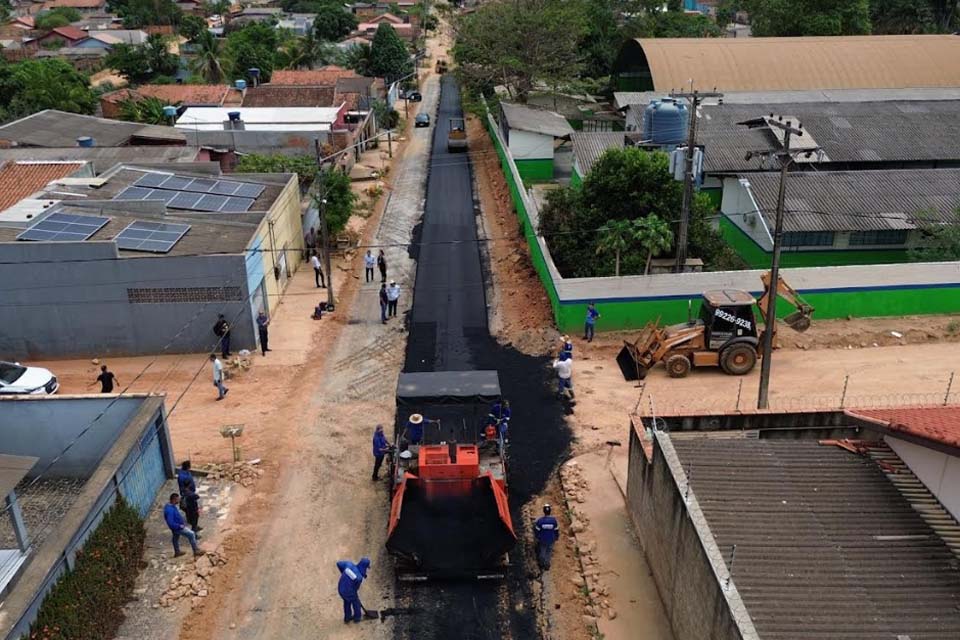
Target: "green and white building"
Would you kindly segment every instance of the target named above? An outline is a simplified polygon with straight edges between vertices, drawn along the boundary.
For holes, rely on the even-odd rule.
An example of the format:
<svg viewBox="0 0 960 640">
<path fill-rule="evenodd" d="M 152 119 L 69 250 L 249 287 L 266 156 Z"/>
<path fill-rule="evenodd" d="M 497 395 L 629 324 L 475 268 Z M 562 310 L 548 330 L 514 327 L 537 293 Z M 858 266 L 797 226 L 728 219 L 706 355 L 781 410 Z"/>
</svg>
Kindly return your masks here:
<svg viewBox="0 0 960 640">
<path fill-rule="evenodd" d="M 501 103 L 499 123 L 500 131 L 516 163 L 518 171 L 525 182 L 547 181 L 554 179 L 554 162 L 555 148 L 569 140 L 574 130 L 564 117 L 558 113 L 515 104 Z"/>
</svg>

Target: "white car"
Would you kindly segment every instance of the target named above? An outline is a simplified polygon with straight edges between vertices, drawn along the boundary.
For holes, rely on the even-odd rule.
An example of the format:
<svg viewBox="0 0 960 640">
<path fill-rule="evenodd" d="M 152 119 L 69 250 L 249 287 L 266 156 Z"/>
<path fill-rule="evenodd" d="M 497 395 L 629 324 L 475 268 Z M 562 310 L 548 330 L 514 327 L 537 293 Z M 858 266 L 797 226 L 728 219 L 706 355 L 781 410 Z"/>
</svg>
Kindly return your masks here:
<svg viewBox="0 0 960 640">
<path fill-rule="evenodd" d="M 55 394 L 60 387 L 56 377 L 47 369 L 36 367 L 27 367 L 14 362 L 0 361 L 0 394 Z"/>
</svg>

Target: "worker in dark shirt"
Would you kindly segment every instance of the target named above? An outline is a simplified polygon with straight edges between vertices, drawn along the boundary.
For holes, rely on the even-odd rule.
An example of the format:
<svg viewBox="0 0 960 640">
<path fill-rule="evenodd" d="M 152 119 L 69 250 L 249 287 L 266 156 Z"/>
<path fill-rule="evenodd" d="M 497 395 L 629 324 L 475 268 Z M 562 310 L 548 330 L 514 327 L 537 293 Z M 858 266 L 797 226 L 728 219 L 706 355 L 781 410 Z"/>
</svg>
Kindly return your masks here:
<svg viewBox="0 0 960 640">
<path fill-rule="evenodd" d="M 538 562 L 541 569 L 548 570 L 550 566 L 553 545 L 559 537 L 559 526 L 556 518 L 551 515 L 551 506 L 547 503 L 543 508 L 543 516 L 536 520 L 534 526 L 537 545 Z"/>
<path fill-rule="evenodd" d="M 226 320 L 224 314 L 219 314 L 218 319 L 213 328 L 214 334 L 220 339 L 221 353 L 222 357 L 226 358 L 230 356 L 230 332 L 231 328 L 229 324 Z"/>
<path fill-rule="evenodd" d="M 180 471 L 178 469 L 177 478 L 178 486 L 180 494 L 184 496 L 188 489 L 196 493 L 196 484 L 191 471 L 191 462 L 187 460 L 182 463 Z"/>
<path fill-rule="evenodd" d="M 115 385 L 119 386 L 119 383 L 114 374 L 108 370 L 107 365 L 102 365 L 100 369 L 101 373 L 98 375 L 97 379 L 88 386 L 93 386 L 99 382 L 101 385 L 101 393 L 112 393 Z"/>
<path fill-rule="evenodd" d="M 270 320 L 262 309 L 256 319 L 262 355 L 265 356 L 267 351 L 271 351 L 268 346 L 269 333 L 268 328 Z"/>
<path fill-rule="evenodd" d="M 185 493 L 182 494 L 181 505 L 187 520 L 199 540 L 200 537 L 199 533 L 203 528 L 198 524 L 200 508 L 199 496 L 196 490 L 188 487 Z"/>
<path fill-rule="evenodd" d="M 376 481 L 379 480 L 379 473 L 384 457 L 390 451 L 390 445 L 384 433 L 382 425 L 376 425 L 375 432 L 373 437 L 372 450 L 375 462 L 372 476 L 372 480 Z"/>
</svg>

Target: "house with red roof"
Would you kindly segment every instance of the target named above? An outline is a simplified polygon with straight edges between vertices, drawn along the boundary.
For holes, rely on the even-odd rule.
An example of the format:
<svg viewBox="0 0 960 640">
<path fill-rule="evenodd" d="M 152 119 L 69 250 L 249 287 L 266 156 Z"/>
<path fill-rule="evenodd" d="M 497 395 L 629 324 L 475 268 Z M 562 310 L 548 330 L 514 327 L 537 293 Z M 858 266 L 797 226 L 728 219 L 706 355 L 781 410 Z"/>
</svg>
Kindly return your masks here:
<svg viewBox="0 0 960 640">
<path fill-rule="evenodd" d="M 37 49 L 51 46 L 59 41 L 62 47 L 74 47 L 79 43 L 89 38 L 88 33 L 70 25 L 56 28 L 43 35 L 25 42 L 25 47 Z"/>
</svg>

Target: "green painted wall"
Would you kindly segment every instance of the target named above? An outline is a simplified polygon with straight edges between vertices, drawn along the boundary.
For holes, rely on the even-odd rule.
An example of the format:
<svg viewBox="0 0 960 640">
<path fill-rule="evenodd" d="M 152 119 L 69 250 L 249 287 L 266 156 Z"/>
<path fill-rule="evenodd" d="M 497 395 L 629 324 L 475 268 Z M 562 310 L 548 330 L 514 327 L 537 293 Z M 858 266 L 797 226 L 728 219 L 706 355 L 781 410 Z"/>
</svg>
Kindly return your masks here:
<svg viewBox="0 0 960 640">
<path fill-rule="evenodd" d="M 571 172 L 570 186 L 576 188 L 582 187 L 583 181 L 575 167 Z"/>
<path fill-rule="evenodd" d="M 907 250 L 844 250 L 792 251 L 787 248 L 782 251 L 781 258 L 782 266 L 789 267 L 840 266 L 855 265 L 900 263 L 908 260 Z M 724 240 L 753 268 L 766 268 L 770 265 L 771 253 L 765 251 L 751 238 L 725 217 L 721 217 L 719 227 Z"/>
<path fill-rule="evenodd" d="M 908 288 L 893 289 L 819 292 L 802 292 L 803 298 L 815 308 L 814 321 L 848 317 L 870 317 L 957 313 L 960 309 L 960 287 L 938 287 Z M 669 324 L 681 323 L 687 321 L 688 299 L 648 299 L 642 300 L 611 302 L 597 301 L 597 310 L 602 314 L 596 325 L 597 331 L 636 329 L 651 321 Z M 558 328 L 564 332 L 582 332 L 586 313 L 586 302 L 561 304 L 557 320 Z M 777 317 L 783 317 L 795 311 L 789 304 L 779 304 Z M 693 316 L 699 313 L 699 298 L 691 295 Z"/>
<path fill-rule="evenodd" d="M 521 177 L 525 181 L 541 181 L 552 180 L 554 176 L 554 167 L 552 159 L 532 159 L 528 160 L 515 160 L 515 164 Z"/>
<path fill-rule="evenodd" d="M 507 156 L 496 135 L 491 120 L 488 116 L 484 121 L 501 163 L 501 167 L 510 192 L 515 211 L 521 223 L 524 236 L 527 242 L 531 257 L 531 261 L 542 283 L 550 301 L 554 317 L 558 319 L 560 310 L 558 295 L 546 264 L 546 260 L 536 237 L 536 231 L 532 225 L 520 194 L 523 186 L 517 185 L 509 166 Z"/>
</svg>

